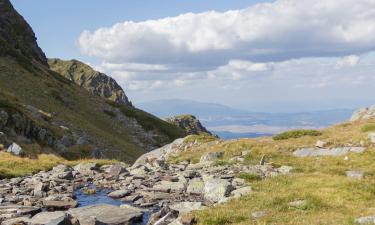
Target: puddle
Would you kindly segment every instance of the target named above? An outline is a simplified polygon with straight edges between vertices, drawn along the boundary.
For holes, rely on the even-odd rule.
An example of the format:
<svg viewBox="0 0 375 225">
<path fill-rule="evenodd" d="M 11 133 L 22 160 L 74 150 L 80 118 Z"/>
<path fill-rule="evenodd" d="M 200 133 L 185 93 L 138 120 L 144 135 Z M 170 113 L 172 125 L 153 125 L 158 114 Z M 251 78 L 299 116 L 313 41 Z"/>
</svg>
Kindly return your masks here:
<svg viewBox="0 0 375 225">
<path fill-rule="evenodd" d="M 107 196 L 107 194 L 111 191 L 107 189 L 101 189 L 97 190 L 95 194 L 89 195 L 87 195 L 83 193 L 83 189 L 79 189 L 74 192 L 74 194 L 78 203 L 78 208 L 81 207 L 99 204 L 108 204 L 118 206 L 125 204 L 131 205 L 133 205 L 128 202 L 124 202 L 119 200 L 113 199 Z M 148 211 L 147 211 L 143 213 L 143 215 L 142 222 L 136 223 L 133 225 L 146 225 L 148 222 L 150 218 L 152 212 Z"/>
</svg>

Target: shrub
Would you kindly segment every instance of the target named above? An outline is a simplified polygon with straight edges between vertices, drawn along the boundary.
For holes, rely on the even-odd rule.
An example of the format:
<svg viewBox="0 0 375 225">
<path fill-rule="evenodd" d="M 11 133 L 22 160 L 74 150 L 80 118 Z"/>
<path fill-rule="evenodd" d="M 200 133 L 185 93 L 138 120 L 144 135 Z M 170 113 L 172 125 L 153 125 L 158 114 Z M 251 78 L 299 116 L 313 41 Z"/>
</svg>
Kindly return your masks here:
<svg viewBox="0 0 375 225">
<path fill-rule="evenodd" d="M 315 130 L 290 130 L 292 131 L 287 131 L 279 134 L 273 137 L 274 140 L 284 140 L 292 138 L 299 138 L 305 136 L 318 136 L 322 135 L 322 132 Z"/>
<path fill-rule="evenodd" d="M 361 131 L 364 132 L 370 132 L 375 131 L 375 123 L 370 123 L 372 124 L 367 124 L 363 126 L 362 125 Z"/>
<path fill-rule="evenodd" d="M 254 181 L 258 181 L 262 179 L 260 175 L 251 173 L 240 173 L 238 177 L 239 178 L 243 179 L 248 182 Z"/>
</svg>

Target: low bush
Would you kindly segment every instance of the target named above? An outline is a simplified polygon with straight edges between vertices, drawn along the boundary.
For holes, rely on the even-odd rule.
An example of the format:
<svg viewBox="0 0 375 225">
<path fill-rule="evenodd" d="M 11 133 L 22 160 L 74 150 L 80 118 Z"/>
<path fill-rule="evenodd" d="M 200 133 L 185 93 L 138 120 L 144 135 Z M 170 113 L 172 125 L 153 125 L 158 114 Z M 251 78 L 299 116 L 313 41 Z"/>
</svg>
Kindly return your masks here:
<svg viewBox="0 0 375 225">
<path fill-rule="evenodd" d="M 290 130 L 292 131 L 287 131 L 279 134 L 273 137 L 274 140 L 284 140 L 292 138 L 299 138 L 305 136 L 318 136 L 322 135 L 322 132 L 317 130 Z"/>
<path fill-rule="evenodd" d="M 372 124 L 367 124 L 362 126 L 361 131 L 364 132 L 370 132 L 375 131 L 375 123 L 370 123 Z"/>
</svg>

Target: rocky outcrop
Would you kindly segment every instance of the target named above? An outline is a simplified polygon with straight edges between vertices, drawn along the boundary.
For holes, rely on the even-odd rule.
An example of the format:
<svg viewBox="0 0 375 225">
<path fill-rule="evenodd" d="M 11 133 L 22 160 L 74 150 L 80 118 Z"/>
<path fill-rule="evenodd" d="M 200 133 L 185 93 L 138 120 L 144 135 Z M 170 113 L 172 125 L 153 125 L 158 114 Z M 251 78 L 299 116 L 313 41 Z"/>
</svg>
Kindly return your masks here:
<svg viewBox="0 0 375 225">
<path fill-rule="evenodd" d="M 354 112 L 351 118 L 351 121 L 357 121 L 361 120 L 374 119 L 375 117 L 375 105 L 373 106 L 362 108 Z"/>
<path fill-rule="evenodd" d="M 195 116 L 191 115 L 179 115 L 181 116 L 177 116 L 164 119 L 168 122 L 181 128 L 189 135 L 195 135 L 203 133 L 206 133 L 212 135 L 201 123 Z"/>
<path fill-rule="evenodd" d="M 44 53 L 38 45 L 36 39 L 35 35 L 32 29 L 20 14 L 14 9 L 9 0 L 0 0 L 0 55 L 5 54 L 8 49 L 6 48 L 13 48 L 24 56 L 28 58 L 39 62 L 48 67 L 47 59 Z"/>
<path fill-rule="evenodd" d="M 114 79 L 103 73 L 96 71 L 89 66 L 77 60 L 66 61 L 58 59 L 49 59 L 48 62 L 51 69 L 84 88 L 93 94 L 97 95 L 114 102 L 120 104 L 124 104 L 132 107 L 132 103 L 128 99 L 124 91 Z"/>
</svg>

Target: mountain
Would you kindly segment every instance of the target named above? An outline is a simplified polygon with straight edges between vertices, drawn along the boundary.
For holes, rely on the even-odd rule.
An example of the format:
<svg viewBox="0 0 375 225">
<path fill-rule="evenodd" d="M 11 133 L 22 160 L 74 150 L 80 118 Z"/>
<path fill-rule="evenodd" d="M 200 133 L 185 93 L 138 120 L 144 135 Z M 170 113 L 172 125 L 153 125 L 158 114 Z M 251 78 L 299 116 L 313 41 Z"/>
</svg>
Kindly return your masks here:
<svg viewBox="0 0 375 225">
<path fill-rule="evenodd" d="M 66 61 L 58 59 L 49 59 L 48 62 L 50 69 L 62 75 L 66 78 L 72 81 L 92 93 L 105 98 L 116 103 L 125 105 L 132 106 L 125 93 L 118 83 L 114 79 L 103 73 L 96 71 L 89 66 L 77 60 L 72 60 Z"/>
<path fill-rule="evenodd" d="M 311 129 L 326 127 L 349 119 L 353 111 L 352 109 L 337 109 L 308 112 L 286 113 L 264 112 L 253 112 L 232 108 L 224 105 L 198 102 L 187 100 L 172 99 L 170 100 L 161 100 L 150 102 L 146 102 L 139 104 L 140 107 L 149 111 L 161 117 L 168 117 L 183 114 L 192 114 L 196 116 L 209 131 L 225 139 L 248 137 L 254 137 L 274 134 L 292 129 L 312 128 Z"/>
<path fill-rule="evenodd" d="M 47 66 L 47 59 L 44 53 L 38 45 L 36 41 L 37 40 L 34 33 L 32 29 L 24 19 L 21 15 L 16 12 L 10 2 L 5 0 L 1 0 L 0 3 L 0 55 L 8 54 L 13 56 L 17 55 L 16 51 L 21 54 L 25 57 L 30 60 L 36 61 L 46 66 Z"/>
<path fill-rule="evenodd" d="M 181 128 L 188 134 L 191 135 L 197 135 L 202 133 L 206 133 L 207 134 L 212 135 L 201 123 L 195 116 L 187 114 L 188 115 L 181 115 L 173 117 L 165 118 L 165 121 Z"/>
<path fill-rule="evenodd" d="M 140 103 L 136 104 L 141 108 L 154 114 L 160 117 L 170 117 L 179 115 L 192 114 L 200 118 L 221 117 L 230 115 L 235 116 L 245 115 L 249 112 L 242 110 L 232 108 L 224 105 L 211 103 L 201 102 L 189 100 L 177 99 L 168 99 L 164 100 L 159 100 L 147 102 Z"/>
<path fill-rule="evenodd" d="M 177 138 L 185 135 L 184 131 L 150 114 L 126 104 L 120 104 L 89 92 L 64 76 L 49 69 L 45 55 L 38 45 L 34 33 L 28 24 L 14 9 L 8 0 L 0 0 L 0 104 L 0 144 L 7 148 L 14 142 L 20 145 L 26 155 L 35 155 L 41 153 L 54 153 L 70 159 L 93 157 L 102 158 L 113 158 L 130 162 L 134 161 L 141 154 L 170 142 Z"/>
</svg>

